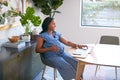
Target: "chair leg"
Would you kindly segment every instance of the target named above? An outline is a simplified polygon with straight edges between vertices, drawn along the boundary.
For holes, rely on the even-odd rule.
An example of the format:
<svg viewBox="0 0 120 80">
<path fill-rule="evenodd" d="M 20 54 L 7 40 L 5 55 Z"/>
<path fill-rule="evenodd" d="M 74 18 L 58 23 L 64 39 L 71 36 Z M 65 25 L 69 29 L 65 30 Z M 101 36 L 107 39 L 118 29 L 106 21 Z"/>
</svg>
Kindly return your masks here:
<svg viewBox="0 0 120 80">
<path fill-rule="evenodd" d="M 44 74 L 46 69 L 46 65 L 44 65 L 42 76 L 41 80 L 44 78 Z"/>
<path fill-rule="evenodd" d="M 54 68 L 54 80 L 56 80 L 57 72 L 56 68 Z"/>
<path fill-rule="evenodd" d="M 117 80 L 117 67 L 115 67 L 115 72 L 116 80 Z"/>
<path fill-rule="evenodd" d="M 96 76 L 98 68 L 100 68 L 100 66 L 98 65 L 96 65 L 95 76 Z"/>
<path fill-rule="evenodd" d="M 44 79 L 44 74 L 46 69 L 46 65 L 44 65 L 42 76 L 41 80 Z M 57 73 L 57 69 L 55 67 L 54 69 L 54 80 L 56 80 Z"/>
</svg>

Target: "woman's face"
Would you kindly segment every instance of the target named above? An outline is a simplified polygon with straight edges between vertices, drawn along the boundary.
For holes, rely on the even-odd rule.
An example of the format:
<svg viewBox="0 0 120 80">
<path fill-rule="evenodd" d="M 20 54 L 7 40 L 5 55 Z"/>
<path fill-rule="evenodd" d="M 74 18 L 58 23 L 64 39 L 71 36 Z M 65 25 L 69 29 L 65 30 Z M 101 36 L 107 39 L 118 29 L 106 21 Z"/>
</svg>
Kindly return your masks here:
<svg viewBox="0 0 120 80">
<path fill-rule="evenodd" d="M 48 26 L 48 30 L 54 31 L 56 26 L 55 21 L 53 19 Z"/>
</svg>

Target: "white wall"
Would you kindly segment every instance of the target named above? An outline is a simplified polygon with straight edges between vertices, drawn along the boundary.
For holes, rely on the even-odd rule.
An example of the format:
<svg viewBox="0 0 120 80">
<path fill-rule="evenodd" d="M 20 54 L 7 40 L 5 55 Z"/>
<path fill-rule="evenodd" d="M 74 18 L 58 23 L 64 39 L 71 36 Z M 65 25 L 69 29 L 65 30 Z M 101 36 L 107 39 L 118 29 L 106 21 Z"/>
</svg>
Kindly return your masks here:
<svg viewBox="0 0 120 80">
<path fill-rule="evenodd" d="M 59 8 L 59 11 L 63 12 L 60 14 L 56 14 L 55 19 L 56 19 L 56 23 L 57 27 L 56 27 L 58 32 L 62 33 L 65 38 L 71 41 L 78 43 L 94 43 L 99 39 L 101 35 L 115 35 L 120 37 L 120 29 L 118 28 L 114 29 L 116 28 L 84 28 L 80 26 L 80 4 L 81 6 L 80 1 L 82 0 L 64 0 L 64 1 L 63 5 Z"/>
</svg>

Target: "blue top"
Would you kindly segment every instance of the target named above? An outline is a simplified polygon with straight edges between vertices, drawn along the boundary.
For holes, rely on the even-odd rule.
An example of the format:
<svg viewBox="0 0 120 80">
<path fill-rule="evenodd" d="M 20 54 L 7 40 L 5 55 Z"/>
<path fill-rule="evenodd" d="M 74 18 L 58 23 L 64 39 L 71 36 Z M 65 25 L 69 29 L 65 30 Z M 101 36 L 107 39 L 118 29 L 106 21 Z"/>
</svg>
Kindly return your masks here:
<svg viewBox="0 0 120 80">
<path fill-rule="evenodd" d="M 45 52 L 44 55 L 45 57 L 49 57 L 54 55 L 55 54 L 60 54 L 64 52 L 64 47 L 62 43 L 61 43 L 59 39 L 60 39 L 61 34 L 60 34 L 55 31 L 53 33 L 54 36 L 52 36 L 47 32 L 42 33 L 38 36 L 44 39 L 44 42 L 42 47 L 45 48 L 51 47 L 53 45 L 57 46 L 59 49 L 59 51 L 57 53 L 52 51 Z"/>
</svg>

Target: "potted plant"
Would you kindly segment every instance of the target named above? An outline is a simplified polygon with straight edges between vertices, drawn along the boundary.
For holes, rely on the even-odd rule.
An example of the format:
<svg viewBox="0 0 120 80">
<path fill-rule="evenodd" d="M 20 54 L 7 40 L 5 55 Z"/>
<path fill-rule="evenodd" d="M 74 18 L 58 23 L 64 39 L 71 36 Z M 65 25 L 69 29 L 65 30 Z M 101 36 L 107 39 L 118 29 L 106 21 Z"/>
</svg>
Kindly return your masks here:
<svg viewBox="0 0 120 80">
<path fill-rule="evenodd" d="M 16 10 L 16 9 L 9 5 L 7 1 L 4 1 L 4 0 L 0 1 L 0 11 L 1 11 L 1 14 L 0 14 L 0 22 L 1 24 L 6 24 L 7 23 L 8 24 L 15 22 L 15 17 L 19 16 L 19 11 Z M 4 8 L 4 9 L 1 8 Z M 3 6 L 3 5 L 5 5 Z M 4 9 L 6 9 L 4 10 Z M 9 8 L 8 8 L 9 7 Z"/>
<path fill-rule="evenodd" d="M 25 13 L 21 14 L 20 15 L 21 18 L 20 19 L 21 24 L 24 28 L 25 26 L 25 32 L 23 37 L 21 38 L 27 42 L 30 41 L 30 34 L 31 28 L 30 24 L 31 24 L 36 27 L 37 27 L 41 24 L 41 20 L 39 16 L 37 16 L 33 13 L 35 13 L 35 11 L 33 7 L 30 7 L 28 6 Z M 27 37 L 28 37 L 28 38 L 27 39 Z"/>
<path fill-rule="evenodd" d="M 5 6 L 7 7 L 8 6 L 8 2 L 6 1 L 0 1 L 0 24 L 4 24 L 5 23 L 5 19 L 1 13 L 2 13 L 2 7 Z"/>
<path fill-rule="evenodd" d="M 15 17 L 19 16 L 19 13 L 21 12 L 16 11 L 12 6 L 11 8 L 3 13 L 2 16 L 7 19 L 7 23 L 11 23 L 15 22 Z"/>
<path fill-rule="evenodd" d="M 63 4 L 63 0 L 33 0 L 33 1 L 35 4 L 35 6 L 40 8 L 42 13 L 45 15 L 47 15 L 51 17 L 54 17 L 55 13 L 59 13 L 61 12 L 56 10 Z"/>
</svg>

